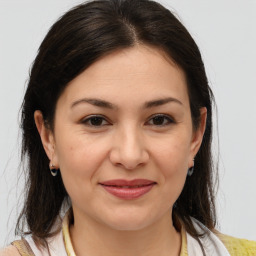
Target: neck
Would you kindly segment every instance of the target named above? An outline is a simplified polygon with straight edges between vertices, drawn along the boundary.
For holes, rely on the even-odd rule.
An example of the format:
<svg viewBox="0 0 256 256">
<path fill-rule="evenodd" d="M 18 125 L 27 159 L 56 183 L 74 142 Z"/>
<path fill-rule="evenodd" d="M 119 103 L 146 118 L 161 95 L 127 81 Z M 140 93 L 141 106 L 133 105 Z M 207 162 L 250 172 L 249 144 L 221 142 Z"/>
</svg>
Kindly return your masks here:
<svg viewBox="0 0 256 256">
<path fill-rule="evenodd" d="M 100 255 L 109 256 L 128 256 L 132 255 L 149 256 L 179 256 L 181 245 L 181 237 L 174 227 L 172 221 L 170 213 L 168 213 L 159 220 L 158 222 L 139 230 L 133 231 L 116 230 L 90 219 L 74 215 L 74 224 L 70 226 L 70 233 L 74 249 L 77 256 L 102 256 Z"/>
</svg>

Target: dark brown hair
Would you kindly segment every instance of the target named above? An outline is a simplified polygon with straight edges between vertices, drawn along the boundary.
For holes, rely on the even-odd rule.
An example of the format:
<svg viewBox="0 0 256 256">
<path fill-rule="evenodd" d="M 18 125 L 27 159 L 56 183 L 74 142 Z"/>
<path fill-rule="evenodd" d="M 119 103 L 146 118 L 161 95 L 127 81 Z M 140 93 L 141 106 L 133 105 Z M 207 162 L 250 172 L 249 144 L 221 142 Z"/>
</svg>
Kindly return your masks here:
<svg viewBox="0 0 256 256">
<path fill-rule="evenodd" d="M 24 206 L 17 224 L 16 231 L 26 232 L 22 224 L 26 223 L 27 232 L 40 239 L 44 239 L 52 235 L 51 229 L 58 216 L 63 203 L 68 197 L 60 175 L 54 178 L 50 175 L 49 166 L 49 161 L 44 150 L 34 122 L 34 110 L 40 110 L 49 129 L 53 129 L 56 102 L 68 83 L 93 63 L 101 57 L 119 49 L 131 47 L 137 44 L 143 44 L 155 47 L 165 52 L 185 73 L 189 95 L 191 112 L 194 128 L 196 129 L 200 120 L 200 114 L 199 109 L 203 106 L 207 108 L 207 123 L 202 145 L 195 159 L 195 174 L 187 178 L 184 188 L 173 209 L 174 224 L 178 219 L 184 224 L 187 231 L 197 239 L 200 235 L 196 231 L 191 220 L 191 216 L 197 219 L 211 230 L 215 228 L 216 220 L 214 197 L 214 184 L 213 180 L 215 173 L 212 166 L 211 142 L 212 138 L 212 110 L 213 96 L 208 84 L 204 66 L 198 47 L 186 29 L 172 13 L 158 3 L 148 0 L 99 0 L 84 3 L 72 9 L 65 14 L 53 25 L 43 41 L 40 47 L 32 68 L 22 107 L 21 125 L 23 133 L 22 154 L 23 160 L 27 158 L 28 162 L 26 180 L 26 194 Z"/>
</svg>

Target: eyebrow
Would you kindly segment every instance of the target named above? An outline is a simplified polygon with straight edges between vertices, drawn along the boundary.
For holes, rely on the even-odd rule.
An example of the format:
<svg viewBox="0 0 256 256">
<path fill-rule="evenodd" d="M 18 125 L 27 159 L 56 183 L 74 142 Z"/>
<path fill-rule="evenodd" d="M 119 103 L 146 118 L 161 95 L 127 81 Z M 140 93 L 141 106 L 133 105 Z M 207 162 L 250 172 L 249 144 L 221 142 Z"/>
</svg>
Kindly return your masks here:
<svg viewBox="0 0 256 256">
<path fill-rule="evenodd" d="M 159 99 L 146 102 L 144 105 L 144 108 L 150 108 L 159 106 L 172 102 L 177 103 L 181 105 L 183 105 L 182 102 L 175 98 L 169 97 L 167 98 Z"/>
<path fill-rule="evenodd" d="M 79 100 L 78 100 L 73 103 L 72 102 L 71 108 L 72 108 L 77 105 L 81 103 L 88 103 L 95 106 L 103 108 L 113 109 L 118 108 L 111 103 L 100 99 L 90 98 L 84 98 Z"/>
<path fill-rule="evenodd" d="M 112 109 L 117 109 L 119 108 L 115 105 L 111 103 L 104 100 L 93 98 L 83 98 L 72 103 L 71 108 L 72 108 L 79 104 L 84 103 L 88 103 L 95 106 L 103 108 Z M 145 102 L 145 103 L 143 106 L 143 108 L 151 108 L 163 105 L 172 102 L 180 104 L 178 105 L 183 105 L 182 102 L 175 98 L 169 97 L 167 98 L 159 99 Z"/>
</svg>

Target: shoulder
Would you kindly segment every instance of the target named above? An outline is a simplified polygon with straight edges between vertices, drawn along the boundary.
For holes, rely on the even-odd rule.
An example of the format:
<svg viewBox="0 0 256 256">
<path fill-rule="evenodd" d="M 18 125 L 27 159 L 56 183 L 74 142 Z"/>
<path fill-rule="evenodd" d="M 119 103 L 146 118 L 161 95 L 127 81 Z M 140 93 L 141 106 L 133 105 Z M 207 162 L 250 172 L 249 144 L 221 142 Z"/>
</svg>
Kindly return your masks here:
<svg viewBox="0 0 256 256">
<path fill-rule="evenodd" d="M 7 247 L 0 250 L 0 256 L 20 256 L 19 252 L 18 251 L 15 246 L 11 245 Z"/>
<path fill-rule="evenodd" d="M 218 236 L 220 239 L 224 244 L 229 252 L 231 256 L 241 256 L 239 255 L 248 256 L 255 256 L 256 254 L 256 241 L 252 241 L 244 239 L 241 239 L 226 235 L 222 234 L 218 234 Z"/>
<path fill-rule="evenodd" d="M 17 256 L 15 255 L 22 256 L 35 256 L 35 255 L 32 250 L 28 242 L 24 239 L 19 239 L 21 240 L 16 240 L 12 242 L 10 246 L 7 247 L 0 251 L 0 256 Z"/>
</svg>

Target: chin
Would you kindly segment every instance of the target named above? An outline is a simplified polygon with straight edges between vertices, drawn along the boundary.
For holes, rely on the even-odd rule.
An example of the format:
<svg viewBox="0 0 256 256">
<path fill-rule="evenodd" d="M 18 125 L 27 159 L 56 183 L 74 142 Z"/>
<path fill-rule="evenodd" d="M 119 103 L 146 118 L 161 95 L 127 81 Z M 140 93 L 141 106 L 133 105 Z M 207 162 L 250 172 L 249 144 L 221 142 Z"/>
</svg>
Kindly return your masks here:
<svg viewBox="0 0 256 256">
<path fill-rule="evenodd" d="M 106 216 L 104 220 L 105 225 L 106 225 L 115 230 L 124 231 L 134 231 L 141 230 L 151 225 L 155 222 L 155 218 L 151 218 L 153 217 L 146 214 L 130 213 L 123 213 L 119 215 Z"/>
<path fill-rule="evenodd" d="M 136 231 L 141 230 L 149 226 L 149 224 L 144 222 L 138 222 L 138 220 L 135 221 L 135 222 L 132 220 L 127 220 L 124 222 L 125 221 L 121 222 L 117 223 L 118 222 L 112 223 L 108 223 L 109 227 L 115 230 L 122 231 Z"/>
</svg>

